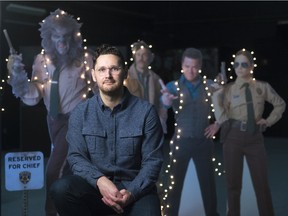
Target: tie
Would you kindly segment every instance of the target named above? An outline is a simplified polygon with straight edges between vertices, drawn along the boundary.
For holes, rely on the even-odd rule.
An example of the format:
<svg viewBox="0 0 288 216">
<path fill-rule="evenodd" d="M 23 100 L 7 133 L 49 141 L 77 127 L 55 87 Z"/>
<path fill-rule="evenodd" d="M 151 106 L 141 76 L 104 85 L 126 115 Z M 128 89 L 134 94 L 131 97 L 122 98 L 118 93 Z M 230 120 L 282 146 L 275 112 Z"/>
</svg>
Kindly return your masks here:
<svg viewBox="0 0 288 216">
<path fill-rule="evenodd" d="M 247 122 L 247 131 L 253 134 L 255 131 L 256 127 L 255 120 L 255 116 L 254 112 L 253 103 L 251 92 L 249 87 L 249 83 L 245 83 L 244 85 L 243 83 L 243 87 L 245 87 L 245 92 L 247 107 L 247 113 L 248 117 Z"/>
<path fill-rule="evenodd" d="M 54 118 L 56 118 L 59 112 L 59 80 L 60 70 L 60 66 L 57 66 L 54 71 L 51 84 L 50 97 L 50 116 Z"/>
<path fill-rule="evenodd" d="M 149 75 L 145 75 L 142 73 L 137 71 L 138 79 L 141 84 L 143 87 L 144 92 L 143 93 L 143 99 L 147 100 L 148 102 L 149 100 Z"/>
</svg>

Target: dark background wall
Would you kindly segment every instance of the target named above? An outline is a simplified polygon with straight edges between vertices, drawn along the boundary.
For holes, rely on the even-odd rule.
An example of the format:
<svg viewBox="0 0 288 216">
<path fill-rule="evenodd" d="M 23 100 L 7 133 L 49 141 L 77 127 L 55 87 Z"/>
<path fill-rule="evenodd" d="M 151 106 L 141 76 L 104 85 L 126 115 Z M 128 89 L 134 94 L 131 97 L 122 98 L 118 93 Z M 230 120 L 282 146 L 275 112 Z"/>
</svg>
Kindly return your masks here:
<svg viewBox="0 0 288 216">
<path fill-rule="evenodd" d="M 225 60 L 227 68 L 233 60 L 232 54 L 242 48 L 255 51 L 257 67 L 254 71 L 256 79 L 268 81 L 283 98 L 288 103 L 287 78 L 288 36 L 288 2 L 277 1 L 273 2 L 258 1 L 248 2 L 223 2 L 212 1 L 206 2 L 150 1 L 142 2 L 132 1 L 118 2 L 108 1 L 104 2 L 98 1 L 35 1 L 31 2 L 19 1 L 15 2 L 9 1 L 0 1 L 0 25 L 1 29 L 0 38 L 0 53 L 1 91 L 0 107 L 6 110 L 1 112 L 1 149 L 22 148 L 26 150 L 35 150 L 35 147 L 46 152 L 50 149 L 45 116 L 46 112 L 43 103 L 33 107 L 27 107 L 12 95 L 10 86 L 6 84 L 7 73 L 5 59 L 9 54 L 9 50 L 3 34 L 2 29 L 7 29 L 16 50 L 26 53 L 24 57 L 27 71 L 31 72 L 33 57 L 38 51 L 41 42 L 39 32 L 39 23 L 51 12 L 59 8 L 77 17 L 81 17 L 83 38 L 87 39 L 86 45 L 94 47 L 103 43 L 109 43 L 123 48 L 128 61 L 130 57 L 130 45 L 137 40 L 141 39 L 152 45 L 156 58 L 153 64 L 153 69 L 167 82 L 179 76 L 180 66 L 180 57 L 183 50 L 187 47 L 194 47 L 199 48 L 204 52 L 208 62 L 205 66 L 207 75 L 212 78 L 220 71 L 220 62 Z M 283 118 L 265 133 L 265 136 L 288 137 L 287 128 L 288 116 L 286 111 Z M 265 113 L 272 109 L 269 105 Z"/>
</svg>

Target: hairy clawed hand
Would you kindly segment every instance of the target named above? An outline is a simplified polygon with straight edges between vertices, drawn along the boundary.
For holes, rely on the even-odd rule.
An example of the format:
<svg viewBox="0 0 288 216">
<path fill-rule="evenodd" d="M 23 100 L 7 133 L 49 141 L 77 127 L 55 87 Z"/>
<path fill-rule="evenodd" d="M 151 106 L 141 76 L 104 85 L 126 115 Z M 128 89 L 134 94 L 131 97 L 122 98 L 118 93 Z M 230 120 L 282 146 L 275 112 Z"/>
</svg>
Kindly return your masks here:
<svg viewBox="0 0 288 216">
<path fill-rule="evenodd" d="M 24 69 L 25 65 L 22 62 L 22 54 L 18 55 L 10 55 L 8 61 L 7 67 L 9 72 L 9 74 L 11 74 L 15 76 L 20 73 L 24 71 Z"/>
</svg>

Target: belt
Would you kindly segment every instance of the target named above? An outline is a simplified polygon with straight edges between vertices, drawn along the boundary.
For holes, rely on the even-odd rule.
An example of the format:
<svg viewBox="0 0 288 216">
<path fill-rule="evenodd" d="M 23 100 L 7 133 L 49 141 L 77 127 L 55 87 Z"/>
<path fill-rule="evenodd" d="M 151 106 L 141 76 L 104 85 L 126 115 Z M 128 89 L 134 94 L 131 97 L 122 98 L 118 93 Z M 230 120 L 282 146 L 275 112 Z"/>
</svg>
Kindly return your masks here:
<svg viewBox="0 0 288 216">
<path fill-rule="evenodd" d="M 229 120 L 230 126 L 230 127 L 239 129 L 239 130 L 244 132 L 247 131 L 247 122 L 245 121 L 243 121 L 232 119 Z M 256 131 L 261 131 L 261 132 L 265 131 L 266 128 L 263 127 L 262 129 L 259 125 L 256 125 Z"/>
</svg>

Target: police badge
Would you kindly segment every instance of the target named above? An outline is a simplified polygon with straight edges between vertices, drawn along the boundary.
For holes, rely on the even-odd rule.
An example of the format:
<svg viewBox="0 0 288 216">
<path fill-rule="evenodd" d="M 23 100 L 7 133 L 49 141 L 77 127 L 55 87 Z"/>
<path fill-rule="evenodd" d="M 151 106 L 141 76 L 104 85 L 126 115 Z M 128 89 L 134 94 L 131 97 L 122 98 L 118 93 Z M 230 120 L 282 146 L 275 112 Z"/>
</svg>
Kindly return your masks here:
<svg viewBox="0 0 288 216">
<path fill-rule="evenodd" d="M 30 181 L 31 177 L 31 172 L 27 171 L 23 171 L 19 173 L 19 180 L 24 184 L 26 184 Z"/>
<path fill-rule="evenodd" d="M 257 95 L 261 95 L 262 94 L 262 90 L 260 88 L 256 88 L 256 92 L 259 94 Z"/>
</svg>

